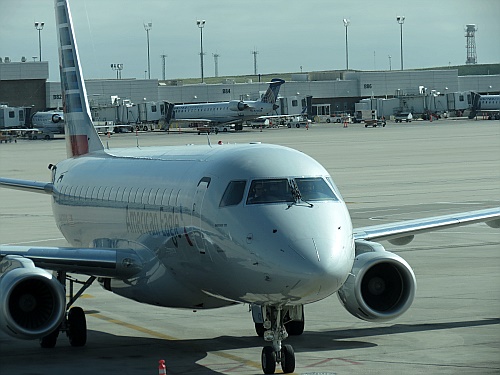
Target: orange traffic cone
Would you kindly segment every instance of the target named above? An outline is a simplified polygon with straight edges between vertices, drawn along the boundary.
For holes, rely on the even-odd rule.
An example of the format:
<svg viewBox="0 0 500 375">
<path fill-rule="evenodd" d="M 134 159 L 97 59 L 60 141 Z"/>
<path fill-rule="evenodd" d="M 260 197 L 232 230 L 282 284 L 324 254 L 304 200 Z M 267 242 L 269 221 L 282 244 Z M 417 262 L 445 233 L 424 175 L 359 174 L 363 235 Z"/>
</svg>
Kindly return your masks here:
<svg viewBox="0 0 500 375">
<path fill-rule="evenodd" d="M 158 374 L 161 375 L 166 375 L 167 373 L 166 371 L 165 360 L 159 360 Z"/>
</svg>

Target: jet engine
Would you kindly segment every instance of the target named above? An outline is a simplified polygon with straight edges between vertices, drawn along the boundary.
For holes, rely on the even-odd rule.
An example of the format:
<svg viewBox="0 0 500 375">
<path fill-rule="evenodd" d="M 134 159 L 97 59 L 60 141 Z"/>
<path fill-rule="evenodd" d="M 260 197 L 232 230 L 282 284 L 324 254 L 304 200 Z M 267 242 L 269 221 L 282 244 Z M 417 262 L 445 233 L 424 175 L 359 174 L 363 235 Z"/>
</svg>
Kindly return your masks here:
<svg viewBox="0 0 500 375">
<path fill-rule="evenodd" d="M 353 315 L 361 319 L 372 322 L 384 322 L 396 318 L 405 312 L 412 304 L 416 291 L 416 279 L 413 271 L 407 262 L 399 256 L 385 250 L 383 246 L 377 243 L 365 241 L 356 241 L 356 256 L 352 270 L 345 283 L 338 292 L 339 299 L 345 308 Z"/>
<path fill-rule="evenodd" d="M 51 118 L 52 120 L 52 122 L 57 123 L 63 120 L 63 117 L 61 115 L 57 114 L 53 114 Z"/>
<path fill-rule="evenodd" d="M 59 327 L 65 316 L 66 304 L 65 292 L 61 283 L 50 273 L 35 266 L 31 260 L 18 256 L 6 256 L 0 263 L 0 308 L 0 328 L 10 336 L 22 339 L 34 339 L 44 337 Z"/>
<path fill-rule="evenodd" d="M 250 106 L 242 101 L 240 101 L 234 100 L 229 102 L 229 109 L 233 111 L 242 111 Z"/>
</svg>

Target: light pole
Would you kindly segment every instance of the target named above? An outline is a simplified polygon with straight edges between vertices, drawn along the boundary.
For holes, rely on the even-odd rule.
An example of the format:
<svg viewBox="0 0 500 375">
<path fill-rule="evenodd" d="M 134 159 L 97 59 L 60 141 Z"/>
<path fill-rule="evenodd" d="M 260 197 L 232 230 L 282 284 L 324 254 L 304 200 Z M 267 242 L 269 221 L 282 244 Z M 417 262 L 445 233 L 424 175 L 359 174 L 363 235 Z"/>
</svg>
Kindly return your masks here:
<svg viewBox="0 0 500 375">
<path fill-rule="evenodd" d="M 111 69 L 116 71 L 116 79 L 121 79 L 121 72 L 123 69 L 123 64 L 119 63 L 120 64 L 111 64 Z"/>
<path fill-rule="evenodd" d="M 166 78 L 166 58 L 169 57 L 165 54 L 160 55 L 160 56 L 162 59 L 162 79 L 165 80 Z"/>
<path fill-rule="evenodd" d="M 255 47 L 253 51 L 251 51 L 251 54 L 255 55 L 254 56 L 254 75 L 257 75 L 257 56 L 259 53 L 256 49 Z"/>
<path fill-rule="evenodd" d="M 403 67 L 403 25 L 405 20 L 405 16 L 397 16 L 396 19 L 397 21 L 400 25 L 400 41 L 401 59 L 401 70 L 405 69 Z"/>
<path fill-rule="evenodd" d="M 150 47 L 149 36 L 149 32 L 152 28 L 152 22 L 147 22 L 149 23 L 144 23 L 144 29 L 146 30 L 147 36 L 147 52 L 148 68 L 147 73 L 148 71 L 148 79 L 151 79 L 150 70 Z"/>
<path fill-rule="evenodd" d="M 197 20 L 196 23 L 200 30 L 200 53 L 201 73 L 201 78 L 202 84 L 204 81 L 204 62 L 203 43 L 203 29 L 206 21 L 204 20 Z"/>
<path fill-rule="evenodd" d="M 343 21 L 345 28 L 345 35 L 346 53 L 346 70 L 350 69 L 349 68 L 348 59 L 348 27 L 350 24 L 350 20 L 345 18 L 344 17 Z"/>
<path fill-rule="evenodd" d="M 390 72 L 392 69 L 392 59 L 391 61 L 392 57 L 391 55 L 388 55 L 389 63 Z"/>
<path fill-rule="evenodd" d="M 35 24 L 34 25 L 36 30 L 38 30 L 39 42 L 39 60 L 41 63 L 42 59 L 41 44 L 41 30 L 42 30 L 44 26 L 44 22 L 35 22 Z"/>
</svg>

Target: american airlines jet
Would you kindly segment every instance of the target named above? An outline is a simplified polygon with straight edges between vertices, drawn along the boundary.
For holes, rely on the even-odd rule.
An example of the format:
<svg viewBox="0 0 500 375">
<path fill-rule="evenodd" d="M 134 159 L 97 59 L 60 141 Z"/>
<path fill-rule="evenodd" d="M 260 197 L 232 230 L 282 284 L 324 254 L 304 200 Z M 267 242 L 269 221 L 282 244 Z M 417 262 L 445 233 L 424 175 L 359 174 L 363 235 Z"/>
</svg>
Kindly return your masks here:
<svg viewBox="0 0 500 375">
<path fill-rule="evenodd" d="M 236 100 L 225 102 L 197 104 L 174 105 L 171 120 L 194 121 L 198 121 L 203 120 L 214 124 L 239 123 L 267 115 L 278 108 L 276 101 L 281 85 L 286 81 L 276 78 L 272 79 L 267 90 L 262 96 L 260 100 L 254 101 L 242 101 Z"/>
<path fill-rule="evenodd" d="M 261 355 L 263 373 L 271 374 L 279 364 L 284 373 L 292 373 L 296 367 L 293 346 L 282 343 L 290 335 L 300 335 L 304 329 L 304 306 L 337 293 L 342 304 L 354 317 L 375 322 L 384 322 L 402 315 L 412 304 L 416 288 L 415 274 L 407 262 L 375 241 L 386 240 L 398 245 L 409 243 L 418 233 L 481 222 L 500 228 L 500 208 L 353 229 L 346 204 L 325 168 L 309 156 L 290 148 L 266 144 L 216 145 L 121 149 L 106 150 L 92 125 L 69 6 L 66 0 L 55 0 L 68 158 L 51 166 L 52 178 L 46 182 L 1 178 L 0 186 L 44 194 L 50 197 L 57 226 L 69 243 L 69 247 L 0 246 L 0 328 L 14 338 L 39 339 L 42 347 L 54 347 L 60 332 L 66 333 L 72 346 L 84 346 L 87 340 L 87 326 L 83 308 L 73 306 L 82 292 L 96 280 L 107 290 L 140 303 L 174 308 L 209 309 L 243 303 L 251 304 L 256 331 L 266 342 Z M 66 273 L 80 274 L 87 278 L 80 290 L 66 301 L 65 285 L 74 281 Z"/>
</svg>

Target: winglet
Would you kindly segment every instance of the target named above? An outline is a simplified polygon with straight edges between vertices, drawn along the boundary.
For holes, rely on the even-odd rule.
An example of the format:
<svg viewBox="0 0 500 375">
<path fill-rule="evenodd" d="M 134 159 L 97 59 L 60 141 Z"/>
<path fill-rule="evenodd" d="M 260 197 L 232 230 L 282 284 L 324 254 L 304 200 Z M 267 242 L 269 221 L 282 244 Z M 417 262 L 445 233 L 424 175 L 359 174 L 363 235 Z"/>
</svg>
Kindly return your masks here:
<svg viewBox="0 0 500 375">
<path fill-rule="evenodd" d="M 93 125 L 84 82 L 81 67 L 72 21 L 69 5 L 67 0 L 55 0 L 55 11 L 58 36 L 60 71 L 61 86 L 63 101 L 67 150 L 68 157 L 78 156 L 105 149 Z"/>
<path fill-rule="evenodd" d="M 286 82 L 284 80 L 276 78 L 275 78 L 273 79 L 272 79 L 266 92 L 261 98 L 261 102 L 274 104 L 276 102 L 281 85 Z"/>
</svg>

